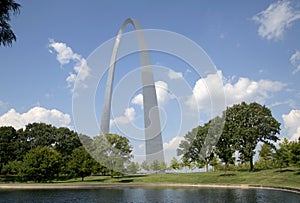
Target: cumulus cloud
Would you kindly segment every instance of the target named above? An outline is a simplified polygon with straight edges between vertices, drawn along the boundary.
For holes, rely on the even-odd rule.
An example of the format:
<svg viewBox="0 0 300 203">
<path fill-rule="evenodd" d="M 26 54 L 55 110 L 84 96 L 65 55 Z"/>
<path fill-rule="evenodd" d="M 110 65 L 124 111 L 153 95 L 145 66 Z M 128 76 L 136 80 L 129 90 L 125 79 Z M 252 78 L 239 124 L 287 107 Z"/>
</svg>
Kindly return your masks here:
<svg viewBox="0 0 300 203">
<path fill-rule="evenodd" d="M 142 109 L 143 107 L 143 95 L 141 94 L 136 95 L 132 100 L 131 103 L 134 104 L 141 106 Z"/>
<path fill-rule="evenodd" d="M 163 145 L 164 150 L 165 160 L 167 163 L 171 163 L 170 162 L 172 158 L 177 156 L 177 148 L 178 148 L 181 141 L 184 140 L 184 137 L 180 136 L 177 136 L 173 138 L 168 142 L 165 142 Z"/>
<path fill-rule="evenodd" d="M 56 58 L 61 65 L 69 64 L 70 62 L 74 62 L 75 64 L 73 71 L 74 72 L 70 72 L 68 78 L 67 76 L 66 81 L 67 83 L 69 88 L 73 87 L 73 86 L 76 80 L 78 86 L 82 86 L 85 87 L 83 82 L 90 74 L 90 68 L 88 67 L 86 59 L 85 59 L 80 55 L 76 53 L 74 53 L 72 49 L 64 43 L 60 42 L 56 42 L 52 39 L 50 39 L 49 42 L 49 49 L 50 53 L 56 52 Z"/>
<path fill-rule="evenodd" d="M 296 10 L 291 6 L 291 2 L 290 1 L 282 0 L 284 1 L 280 1 L 270 4 L 268 8 L 265 10 L 255 15 L 252 19 L 259 24 L 258 33 L 260 36 L 269 40 L 275 39 L 273 40 L 281 39 L 283 36 L 285 29 L 286 29 L 291 26 L 293 22 L 299 19 L 300 19 L 300 11 Z"/>
<path fill-rule="evenodd" d="M 300 52 L 298 51 L 297 51 L 290 57 L 290 61 L 292 65 L 296 67 L 293 71 L 292 73 L 295 74 L 299 71 L 300 71 Z"/>
<path fill-rule="evenodd" d="M 168 92 L 168 84 L 166 82 L 160 81 L 156 81 L 158 82 L 155 82 L 156 91 L 157 99 L 159 105 L 162 106 L 168 102 L 169 100 L 175 98 L 173 97 L 175 96 Z M 134 104 L 139 105 L 142 109 L 143 107 L 143 95 L 141 94 L 137 94 L 131 101 L 131 103 Z"/>
<path fill-rule="evenodd" d="M 262 103 L 264 103 L 266 99 L 270 98 L 272 92 L 273 93 L 282 90 L 285 85 L 284 83 L 277 81 L 264 80 L 254 81 L 247 78 L 240 77 L 235 83 L 230 80 L 225 80 L 221 71 L 219 71 L 215 74 L 211 74 L 204 78 L 199 79 L 196 83 L 193 89 L 193 95 L 188 99 L 187 103 L 190 108 L 198 108 L 203 110 L 211 108 L 211 97 L 207 87 L 210 87 L 217 83 L 220 78 L 224 79 L 223 80 L 223 88 L 218 89 L 214 89 L 214 95 L 220 95 L 220 97 L 225 93 L 226 101 L 226 105 L 231 106 L 232 104 L 239 103 L 243 101 L 247 102 L 256 101 Z"/>
<path fill-rule="evenodd" d="M 292 110 L 287 114 L 283 114 L 282 116 L 284 123 L 284 129 L 287 131 L 289 139 L 294 141 L 297 140 L 300 136 L 300 110 L 294 110 L 296 109 Z"/>
<path fill-rule="evenodd" d="M 37 122 L 41 122 L 54 125 L 55 126 L 59 127 L 63 126 L 67 126 L 71 123 L 71 119 L 69 114 L 65 114 L 59 111 L 60 110 L 53 109 L 49 110 L 42 107 L 33 107 L 33 108 L 28 111 L 29 112 L 22 113 L 18 113 L 15 109 L 11 109 L 6 113 L 1 116 L 0 117 L 0 126 L 12 126 L 17 129 L 23 128 L 29 123 Z"/>
<path fill-rule="evenodd" d="M 135 109 L 131 107 L 130 108 L 126 108 L 124 112 L 124 115 L 118 117 L 114 117 L 116 118 L 110 120 L 110 124 L 111 126 L 116 125 L 125 124 L 129 123 L 135 119 Z"/>
<path fill-rule="evenodd" d="M 183 78 L 183 74 L 180 72 L 176 72 L 172 70 L 169 70 L 168 75 L 169 78 L 172 79 L 182 79 Z"/>
</svg>

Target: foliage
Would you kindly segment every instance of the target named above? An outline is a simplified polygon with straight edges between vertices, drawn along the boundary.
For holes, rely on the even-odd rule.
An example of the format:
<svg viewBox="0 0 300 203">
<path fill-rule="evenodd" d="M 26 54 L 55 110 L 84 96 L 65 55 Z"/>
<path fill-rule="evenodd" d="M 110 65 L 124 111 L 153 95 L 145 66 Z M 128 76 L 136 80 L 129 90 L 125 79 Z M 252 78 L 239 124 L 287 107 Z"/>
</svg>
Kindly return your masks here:
<svg viewBox="0 0 300 203">
<path fill-rule="evenodd" d="M 160 169 L 160 164 L 158 160 L 154 160 L 150 165 L 150 169 L 155 172 L 157 173 Z"/>
<path fill-rule="evenodd" d="M 149 171 L 150 169 L 149 165 L 148 165 L 147 161 L 143 161 L 141 165 L 141 168 L 146 171 Z"/>
<path fill-rule="evenodd" d="M 165 161 L 161 161 L 163 162 L 160 162 L 159 169 L 161 172 L 165 172 L 167 169 L 167 165 Z"/>
<path fill-rule="evenodd" d="M 127 173 L 132 174 L 136 174 L 137 172 L 138 170 L 139 172 L 140 167 L 138 163 L 139 162 L 130 162 L 130 163 L 127 168 Z"/>
<path fill-rule="evenodd" d="M 11 29 L 10 24 L 8 23 L 11 19 L 11 13 L 15 15 L 19 14 L 20 10 L 20 4 L 17 3 L 13 0 L 0 0 L 0 47 L 1 45 L 6 46 L 11 46 L 13 41 L 16 41 L 16 37 L 15 35 Z"/>
<path fill-rule="evenodd" d="M 259 152 L 259 159 L 263 159 L 262 160 L 264 164 L 264 167 L 262 168 L 267 169 L 271 167 L 271 165 L 273 157 L 273 152 L 274 154 L 273 149 L 271 145 L 263 143 L 265 144 L 261 145 L 261 149 L 257 152 Z"/>
<path fill-rule="evenodd" d="M 253 157 L 255 154 L 255 149 L 258 143 L 259 142 L 263 142 L 273 146 L 271 142 L 275 142 L 279 139 L 276 134 L 278 134 L 280 130 L 280 123 L 275 120 L 272 115 L 270 110 L 265 106 L 263 106 L 255 102 L 249 104 L 249 105 L 244 102 L 240 103 L 226 109 L 226 115 L 225 126 L 231 130 L 235 144 L 235 149 L 239 151 L 241 161 L 244 162 L 249 161 L 250 167 L 250 171 L 254 170 L 253 161 Z"/>
<path fill-rule="evenodd" d="M 183 169 L 182 168 L 182 164 L 175 158 L 177 157 L 173 157 L 170 164 L 170 169 L 179 170 Z"/>
<path fill-rule="evenodd" d="M 185 136 L 185 140 L 181 141 L 179 145 L 179 149 L 177 151 L 178 155 L 183 155 L 184 163 L 191 162 L 189 163 L 194 163 L 197 165 L 203 165 L 203 163 L 206 167 L 206 171 L 208 171 L 208 165 L 210 161 L 211 161 L 213 157 L 212 147 L 213 146 L 208 143 L 206 138 L 208 137 L 209 127 L 209 123 L 208 123 L 203 126 L 199 126 L 195 128 Z"/>
<path fill-rule="evenodd" d="M 94 158 L 102 165 L 106 167 L 111 170 L 111 174 L 113 177 L 113 173 L 123 173 L 125 168 L 125 164 L 128 164 L 131 158 L 132 158 L 131 151 L 132 153 L 132 148 L 129 143 L 129 140 L 125 137 L 115 134 L 106 134 L 105 136 L 101 135 L 95 137 L 93 140 L 91 148 L 91 154 L 92 152 Z"/>
<path fill-rule="evenodd" d="M 1 171 L 1 174 L 10 175 L 16 175 L 20 173 L 20 169 L 22 168 L 22 163 L 23 162 L 19 161 L 13 160 L 15 161 L 10 161 L 5 165 L 4 166 Z"/>
<path fill-rule="evenodd" d="M 0 172 L 2 168 L 2 167 L 8 163 L 10 161 L 12 161 L 16 159 L 16 155 L 15 152 L 17 148 L 17 145 L 16 145 L 18 137 L 17 134 L 16 130 L 12 127 L 0 127 Z"/>
<path fill-rule="evenodd" d="M 299 136 L 298 142 L 294 141 L 290 142 L 290 146 L 291 158 L 290 160 L 292 165 L 294 165 L 298 167 L 300 167 L 300 138 Z"/>
<path fill-rule="evenodd" d="M 26 180 L 32 180 L 36 182 L 47 181 L 55 179 L 55 176 L 57 176 L 60 170 L 61 161 L 61 157 L 60 153 L 59 153 L 52 148 L 46 146 L 44 147 L 38 147 L 31 150 L 25 155 L 23 163 L 21 167 L 20 174 L 21 177 Z"/>
<path fill-rule="evenodd" d="M 235 146 L 234 134 L 233 130 L 225 121 L 225 124 L 221 135 L 215 149 L 215 152 L 218 157 L 225 165 L 224 168 L 225 172 L 225 174 L 230 164 L 234 164 L 235 159 L 233 155 L 235 151 L 234 144 Z M 220 123 L 223 122 L 223 119 L 219 118 L 215 121 Z M 223 112 L 223 118 L 225 117 L 226 119 L 226 112 Z M 215 158 L 217 158 L 216 155 Z M 218 165 L 217 162 L 216 165 Z"/>
<path fill-rule="evenodd" d="M 67 165 L 67 168 L 69 172 L 70 177 L 81 177 L 82 181 L 84 180 L 84 177 L 91 175 L 91 174 L 93 171 L 93 166 L 96 164 L 94 160 L 86 150 L 83 146 L 81 146 L 73 151 L 71 155 L 70 159 Z"/>
</svg>

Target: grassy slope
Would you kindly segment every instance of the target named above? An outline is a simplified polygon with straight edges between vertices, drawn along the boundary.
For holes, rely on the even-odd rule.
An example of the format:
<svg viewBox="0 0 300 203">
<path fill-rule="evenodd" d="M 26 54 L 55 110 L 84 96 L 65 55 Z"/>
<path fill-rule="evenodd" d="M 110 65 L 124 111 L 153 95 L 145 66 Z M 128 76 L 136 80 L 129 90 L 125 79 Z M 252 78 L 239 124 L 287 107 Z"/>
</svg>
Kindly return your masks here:
<svg viewBox="0 0 300 203">
<path fill-rule="evenodd" d="M 269 186 L 284 186 L 291 187 L 300 188 L 300 169 L 293 169 L 285 170 L 281 173 L 277 168 L 276 170 L 272 169 L 273 170 L 265 170 L 254 172 L 242 172 L 238 171 L 232 172 L 228 172 L 228 174 L 235 174 L 232 176 L 224 176 L 222 172 L 196 173 L 165 174 L 140 175 L 138 176 L 129 176 L 121 178 L 114 178 L 99 176 L 93 176 L 85 178 L 85 182 L 81 182 L 80 178 L 63 181 L 58 181 L 55 183 L 74 184 L 84 184 L 119 183 L 160 183 L 179 183 L 202 184 L 249 184 Z"/>
</svg>

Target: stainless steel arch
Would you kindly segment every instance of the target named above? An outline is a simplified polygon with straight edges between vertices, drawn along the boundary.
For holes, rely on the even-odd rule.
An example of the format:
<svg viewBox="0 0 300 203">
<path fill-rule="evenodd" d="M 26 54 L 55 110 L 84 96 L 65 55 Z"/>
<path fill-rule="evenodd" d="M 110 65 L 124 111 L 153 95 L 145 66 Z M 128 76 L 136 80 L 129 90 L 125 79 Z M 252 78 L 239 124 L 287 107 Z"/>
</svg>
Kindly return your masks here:
<svg viewBox="0 0 300 203">
<path fill-rule="evenodd" d="M 150 55 L 148 51 L 144 35 L 138 22 L 133 19 L 129 18 L 124 21 L 118 33 L 114 46 L 111 58 L 110 65 L 108 73 L 105 93 L 104 98 L 104 103 L 102 113 L 100 132 L 101 134 L 105 134 L 109 132 L 110 121 L 112 93 L 116 60 L 118 52 L 118 48 L 120 43 L 123 32 L 127 24 L 131 23 L 137 31 L 137 38 L 139 46 L 140 52 L 140 58 L 142 81 L 144 115 L 145 135 L 146 157 L 146 161 L 151 164 L 154 160 L 158 160 L 160 162 L 164 161 L 164 156 L 162 140 L 160 121 L 158 105 L 153 73 L 151 65 Z"/>
</svg>

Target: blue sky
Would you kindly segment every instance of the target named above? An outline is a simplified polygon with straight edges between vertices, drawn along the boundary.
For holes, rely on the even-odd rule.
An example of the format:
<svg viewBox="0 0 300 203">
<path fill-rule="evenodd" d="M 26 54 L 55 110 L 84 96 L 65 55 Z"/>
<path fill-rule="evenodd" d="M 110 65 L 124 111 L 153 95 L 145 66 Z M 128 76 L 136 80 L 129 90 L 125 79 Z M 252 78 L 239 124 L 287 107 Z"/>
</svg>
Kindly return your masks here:
<svg viewBox="0 0 300 203">
<path fill-rule="evenodd" d="M 226 97 L 228 105 L 235 103 L 256 101 L 266 105 L 271 109 L 274 116 L 281 124 L 281 137 L 292 139 L 298 138 L 300 134 L 300 82 L 299 77 L 300 71 L 300 2 L 295 0 L 289 1 L 240 1 L 236 0 L 224 1 L 130 1 L 89 1 L 70 0 L 66 1 L 27 1 L 19 2 L 22 6 L 20 15 L 12 18 L 11 24 L 18 40 L 10 47 L 0 47 L 1 72 L 0 77 L 0 125 L 12 125 L 17 128 L 21 128 L 29 122 L 35 122 L 39 121 L 51 123 L 57 126 L 68 126 L 75 129 L 72 111 L 72 101 L 74 80 L 80 68 L 84 66 L 95 49 L 115 36 L 124 20 L 129 17 L 136 19 L 144 29 L 159 29 L 166 30 L 183 35 L 198 44 L 207 54 L 216 66 L 218 70 L 217 75 L 222 78 Z M 193 72 L 193 68 L 175 57 L 157 53 L 151 53 L 153 64 L 167 67 L 166 75 L 171 68 L 174 77 L 188 83 L 191 89 L 190 94 L 195 96 L 196 104 L 205 107 L 205 94 L 200 94 L 204 83 L 210 83 L 213 76 L 206 75 L 201 77 Z M 172 86 L 176 90 L 176 83 L 170 77 L 160 78 L 158 73 L 155 77 L 161 88 L 159 97 L 167 118 L 175 118 L 167 120 L 168 125 L 164 131 L 165 150 L 174 150 L 185 133 L 172 129 L 172 125 L 176 126 L 176 116 L 172 116 L 178 106 L 174 95 L 170 94 L 165 90 Z M 115 116 L 112 120 L 123 123 L 133 123 L 138 126 L 142 126 L 142 110 L 137 95 L 141 93 L 139 89 L 131 97 L 131 101 L 126 103 L 124 107 L 115 112 Z M 116 75 L 116 84 L 127 73 L 134 70 L 139 64 L 138 56 L 133 54 L 121 60 L 117 66 L 123 67 Z M 100 81 L 96 96 L 97 108 L 96 118 L 100 120 L 103 86 Z M 210 117 L 207 115 L 196 119 L 197 123 L 205 122 Z M 142 144 L 135 144 L 136 151 L 143 148 Z M 127 26 L 125 32 L 132 31 L 132 26 Z M 112 130 L 119 131 L 112 126 Z"/>
</svg>

